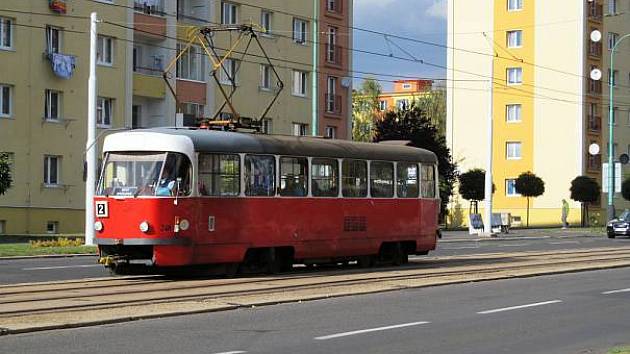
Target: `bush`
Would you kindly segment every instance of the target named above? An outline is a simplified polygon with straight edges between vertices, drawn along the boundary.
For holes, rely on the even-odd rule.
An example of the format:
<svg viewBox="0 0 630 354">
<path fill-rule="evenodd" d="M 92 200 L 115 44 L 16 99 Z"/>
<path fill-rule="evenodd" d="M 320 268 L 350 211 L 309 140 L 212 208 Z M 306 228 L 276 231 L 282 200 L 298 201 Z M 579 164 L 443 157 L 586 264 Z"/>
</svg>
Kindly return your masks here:
<svg viewBox="0 0 630 354">
<path fill-rule="evenodd" d="M 34 241 L 30 241 L 30 245 L 34 248 L 57 247 L 76 247 L 83 246 L 84 242 L 82 239 L 76 239 L 61 238 L 57 239 L 49 240 Z"/>
</svg>

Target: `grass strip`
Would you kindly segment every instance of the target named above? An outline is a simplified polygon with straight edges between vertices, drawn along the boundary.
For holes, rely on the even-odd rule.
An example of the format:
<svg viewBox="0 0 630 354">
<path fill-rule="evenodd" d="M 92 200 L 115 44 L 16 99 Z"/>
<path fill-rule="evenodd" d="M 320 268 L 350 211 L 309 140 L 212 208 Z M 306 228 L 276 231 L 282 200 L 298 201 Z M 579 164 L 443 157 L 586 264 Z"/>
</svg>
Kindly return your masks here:
<svg viewBox="0 0 630 354">
<path fill-rule="evenodd" d="M 96 254 L 96 246 L 82 246 L 60 247 L 34 247 L 30 244 L 26 243 L 9 243 L 7 244 L 0 244 L 0 257 L 19 256 L 57 255 L 58 254 L 79 254 L 92 253 Z"/>
</svg>

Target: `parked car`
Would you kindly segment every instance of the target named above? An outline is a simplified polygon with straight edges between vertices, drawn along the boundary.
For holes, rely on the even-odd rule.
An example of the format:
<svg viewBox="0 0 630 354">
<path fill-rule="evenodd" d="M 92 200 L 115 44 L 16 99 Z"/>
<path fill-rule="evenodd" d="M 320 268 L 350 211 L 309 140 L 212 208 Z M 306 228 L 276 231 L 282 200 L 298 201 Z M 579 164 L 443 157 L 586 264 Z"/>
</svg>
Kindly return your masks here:
<svg viewBox="0 0 630 354">
<path fill-rule="evenodd" d="M 623 235 L 630 236 L 630 210 L 626 209 L 619 217 L 608 222 L 607 227 L 607 234 L 608 238 L 614 238 L 618 235 Z"/>
</svg>

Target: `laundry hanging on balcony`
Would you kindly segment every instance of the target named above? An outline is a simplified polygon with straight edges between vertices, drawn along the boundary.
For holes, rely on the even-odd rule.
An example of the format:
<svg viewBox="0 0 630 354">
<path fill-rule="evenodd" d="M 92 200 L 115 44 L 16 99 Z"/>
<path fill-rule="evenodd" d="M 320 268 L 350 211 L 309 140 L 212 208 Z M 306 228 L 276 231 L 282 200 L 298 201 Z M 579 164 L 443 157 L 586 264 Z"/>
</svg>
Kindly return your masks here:
<svg viewBox="0 0 630 354">
<path fill-rule="evenodd" d="M 64 0 L 49 0 L 49 8 L 54 12 L 61 14 L 65 14 L 67 11 L 66 5 L 66 1 Z"/>
<path fill-rule="evenodd" d="M 70 79 L 73 75 L 76 64 L 76 58 L 75 56 L 57 53 L 49 53 L 47 58 L 51 61 L 52 69 L 56 76 L 65 79 Z"/>
</svg>

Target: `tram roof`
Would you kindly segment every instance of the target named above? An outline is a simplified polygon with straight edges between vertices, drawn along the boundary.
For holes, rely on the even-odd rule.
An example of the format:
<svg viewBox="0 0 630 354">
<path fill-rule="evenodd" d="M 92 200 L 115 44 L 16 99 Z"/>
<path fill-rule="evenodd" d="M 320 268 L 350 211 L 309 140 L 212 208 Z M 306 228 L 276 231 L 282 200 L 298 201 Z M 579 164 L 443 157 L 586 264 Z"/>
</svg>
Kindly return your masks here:
<svg viewBox="0 0 630 354">
<path fill-rule="evenodd" d="M 205 152 L 228 153 L 249 153 L 300 156 L 345 158 L 433 163 L 437 163 L 437 156 L 432 152 L 424 149 L 407 146 L 402 143 L 366 143 L 341 140 L 306 137 L 229 132 L 199 129 L 167 128 L 154 128 L 150 129 L 135 130 L 129 133 L 140 132 L 185 136 L 191 140 L 196 151 Z"/>
</svg>

